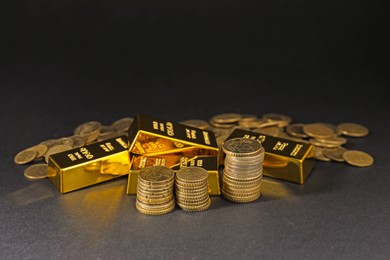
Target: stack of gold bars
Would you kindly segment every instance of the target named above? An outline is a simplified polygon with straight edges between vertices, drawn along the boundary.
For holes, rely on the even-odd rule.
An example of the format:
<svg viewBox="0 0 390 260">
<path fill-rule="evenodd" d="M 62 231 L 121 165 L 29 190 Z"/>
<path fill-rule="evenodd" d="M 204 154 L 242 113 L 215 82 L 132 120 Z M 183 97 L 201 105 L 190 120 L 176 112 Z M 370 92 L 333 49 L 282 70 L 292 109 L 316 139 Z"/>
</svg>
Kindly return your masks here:
<svg viewBox="0 0 390 260">
<path fill-rule="evenodd" d="M 341 135 L 356 137 L 367 136 L 368 130 L 364 126 L 352 123 L 342 123 L 332 130 L 332 125 L 323 123 L 303 124 L 290 124 L 291 120 L 287 115 L 267 114 L 260 119 L 250 115 L 230 114 L 217 115 L 208 122 L 201 120 L 189 120 L 181 122 L 174 122 L 138 113 L 134 118 L 126 118 L 116 121 L 110 126 L 104 126 L 95 120 L 79 125 L 75 130 L 73 136 L 54 140 L 48 140 L 18 153 L 13 161 L 18 164 L 26 164 L 35 160 L 44 158 L 47 164 L 33 164 L 25 170 L 26 177 L 33 178 L 47 177 L 62 194 L 127 175 L 126 195 L 136 195 L 136 207 L 140 212 L 150 215 L 159 215 L 171 212 L 177 206 L 186 211 L 202 211 L 210 208 L 212 195 L 221 195 L 232 202 L 245 203 L 257 200 L 261 195 L 261 183 L 263 175 L 282 180 L 303 184 L 314 166 L 316 160 L 324 160 L 345 161 L 352 165 L 363 167 L 371 165 L 374 161 L 369 154 L 356 150 L 348 150 L 340 146 L 347 142 Z M 287 134 L 280 131 L 286 127 Z M 219 171 L 223 168 L 221 176 Z"/>
</svg>

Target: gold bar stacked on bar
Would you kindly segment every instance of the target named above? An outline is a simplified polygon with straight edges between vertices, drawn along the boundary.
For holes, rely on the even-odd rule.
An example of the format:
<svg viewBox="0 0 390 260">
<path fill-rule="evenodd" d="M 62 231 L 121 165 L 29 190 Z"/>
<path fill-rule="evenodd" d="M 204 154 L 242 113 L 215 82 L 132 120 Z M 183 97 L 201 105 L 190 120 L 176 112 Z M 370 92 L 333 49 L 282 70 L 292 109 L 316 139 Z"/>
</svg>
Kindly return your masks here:
<svg viewBox="0 0 390 260">
<path fill-rule="evenodd" d="M 128 175 L 130 167 L 130 159 L 128 151 L 128 140 L 126 135 L 118 136 L 117 137 L 99 142 L 93 143 L 77 148 L 50 155 L 48 163 L 48 177 L 50 180 L 61 193 L 65 193 L 106 181 L 126 175 Z"/>
<path fill-rule="evenodd" d="M 307 143 L 276 137 L 240 129 L 236 129 L 225 139 L 227 140 L 235 138 L 245 138 L 254 139 L 260 141 L 265 150 L 265 153 L 263 165 L 263 175 L 266 176 L 293 182 L 303 184 L 315 165 L 315 161 L 313 153 L 313 146 Z"/>
<path fill-rule="evenodd" d="M 132 164 L 128 179 L 127 194 L 136 194 L 137 176 L 140 169 L 146 166 L 161 165 L 172 168 L 176 171 L 181 168 L 189 166 L 192 162 L 198 164 L 207 164 L 207 170 L 209 174 L 208 181 L 211 195 L 220 195 L 220 190 L 218 169 L 219 165 L 217 160 L 218 146 L 213 132 L 175 122 L 153 117 L 147 115 L 140 114 L 136 115 L 132 124 L 129 129 L 128 134 L 130 146 L 129 148 Z"/>
</svg>

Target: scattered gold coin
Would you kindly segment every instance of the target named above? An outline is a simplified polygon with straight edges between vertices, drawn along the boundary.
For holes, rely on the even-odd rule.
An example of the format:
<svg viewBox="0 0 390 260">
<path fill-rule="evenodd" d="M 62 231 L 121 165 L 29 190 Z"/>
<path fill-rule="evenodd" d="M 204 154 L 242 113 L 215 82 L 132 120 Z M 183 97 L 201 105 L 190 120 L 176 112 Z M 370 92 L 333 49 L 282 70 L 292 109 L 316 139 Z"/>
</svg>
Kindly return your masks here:
<svg viewBox="0 0 390 260">
<path fill-rule="evenodd" d="M 303 132 L 309 136 L 315 138 L 329 138 L 334 136 L 335 134 L 335 132 L 329 127 L 323 124 L 319 123 L 311 123 L 309 124 L 305 124 L 303 127 Z"/>
<path fill-rule="evenodd" d="M 19 152 L 15 155 L 14 160 L 15 163 L 18 164 L 23 165 L 21 164 L 26 164 L 32 161 L 36 158 L 37 154 L 37 151 L 30 148 L 28 149 L 26 149 Z"/>
<path fill-rule="evenodd" d="M 351 165 L 361 167 L 367 167 L 373 164 L 375 162 L 374 161 L 373 157 L 369 154 L 365 152 L 357 150 L 348 150 L 350 151 L 345 151 L 342 156 L 345 161 Z"/>
<path fill-rule="evenodd" d="M 337 126 L 337 130 L 342 134 L 347 136 L 356 137 L 361 137 L 366 136 L 370 133 L 369 132 L 368 128 L 360 124 L 356 123 L 346 122 L 347 123 L 342 123 Z"/>
</svg>

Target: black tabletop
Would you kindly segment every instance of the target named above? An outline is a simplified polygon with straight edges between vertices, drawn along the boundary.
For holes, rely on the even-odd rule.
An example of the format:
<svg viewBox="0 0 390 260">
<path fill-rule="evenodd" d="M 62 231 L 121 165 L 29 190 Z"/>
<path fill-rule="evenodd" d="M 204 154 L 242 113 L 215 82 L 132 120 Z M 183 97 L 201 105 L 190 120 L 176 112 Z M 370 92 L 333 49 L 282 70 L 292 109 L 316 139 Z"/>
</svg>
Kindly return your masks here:
<svg viewBox="0 0 390 260">
<path fill-rule="evenodd" d="M 386 9 L 376 2 L 319 1 L 287 2 L 220 1 L 104 2 L 3 1 L 1 5 L 1 39 L 0 84 L 1 88 L 0 117 L 1 122 L 0 135 L 1 158 L 0 169 L 0 259 L 330 259 L 386 259 L 390 252 L 389 184 L 389 123 L 390 107 L 386 92 L 389 82 L 388 44 L 385 39 Z M 353 122 L 366 126 L 370 133 L 364 137 L 347 137 L 346 148 L 366 151 L 376 160 L 370 167 L 356 167 L 344 162 L 318 161 L 303 185 L 267 177 L 263 178 L 261 198 L 251 203 L 233 203 L 220 196 L 212 196 L 210 209 L 200 212 L 186 212 L 177 208 L 167 215 L 149 216 L 138 212 L 135 206 L 135 196 L 126 194 L 127 176 L 61 195 L 49 179 L 31 180 L 22 175 L 27 165 L 16 165 L 13 160 L 16 153 L 45 140 L 71 135 L 76 126 L 92 120 L 107 124 L 124 117 L 134 117 L 138 112 L 170 120 L 205 119 L 223 113 L 255 114 L 259 117 L 267 113 L 289 114 L 295 123 L 325 122 L 334 124 Z"/>
</svg>

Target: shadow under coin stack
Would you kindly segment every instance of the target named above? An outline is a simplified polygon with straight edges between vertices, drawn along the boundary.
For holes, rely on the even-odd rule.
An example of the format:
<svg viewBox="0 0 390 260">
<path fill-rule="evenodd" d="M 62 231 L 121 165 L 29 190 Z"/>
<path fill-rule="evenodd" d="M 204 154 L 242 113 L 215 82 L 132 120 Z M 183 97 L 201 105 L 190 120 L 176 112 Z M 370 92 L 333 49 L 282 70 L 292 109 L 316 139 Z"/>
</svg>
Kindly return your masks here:
<svg viewBox="0 0 390 260">
<path fill-rule="evenodd" d="M 193 166 L 182 168 L 177 171 L 175 179 L 175 190 L 177 203 L 180 208 L 186 211 L 202 211 L 207 209 L 210 207 L 211 203 L 208 190 L 208 172 L 204 168 Z"/>
<path fill-rule="evenodd" d="M 248 203 L 257 200 L 261 194 L 261 185 L 263 173 L 263 169 L 262 165 L 265 151 L 261 143 L 256 140 L 244 138 L 234 138 L 224 142 L 222 146 L 223 151 L 226 155 L 224 161 L 224 170 L 222 178 L 222 194 L 224 198 L 233 202 L 242 203 Z"/>
<path fill-rule="evenodd" d="M 175 174 L 173 170 L 167 167 L 163 166 L 152 166 L 141 169 L 138 176 L 137 188 L 136 203 L 136 207 L 138 211 L 144 214 L 151 215 L 160 215 L 168 213 L 174 210 L 176 205 L 174 197 L 174 178 Z"/>
</svg>

